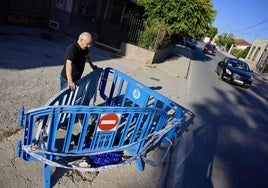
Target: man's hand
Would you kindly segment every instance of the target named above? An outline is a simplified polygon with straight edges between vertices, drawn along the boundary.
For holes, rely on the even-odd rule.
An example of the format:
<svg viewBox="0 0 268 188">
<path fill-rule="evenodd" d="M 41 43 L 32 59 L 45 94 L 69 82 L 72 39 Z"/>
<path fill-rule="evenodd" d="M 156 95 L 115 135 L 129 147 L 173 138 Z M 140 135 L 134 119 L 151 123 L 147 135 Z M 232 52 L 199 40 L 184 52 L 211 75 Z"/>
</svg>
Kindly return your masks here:
<svg viewBox="0 0 268 188">
<path fill-rule="evenodd" d="M 97 66 L 93 64 L 91 67 L 94 71 L 95 70 L 99 68 Z"/>
<path fill-rule="evenodd" d="M 76 88 L 76 84 L 73 82 L 68 82 L 69 90 L 70 88 L 73 92 Z"/>
<path fill-rule="evenodd" d="M 87 61 L 92 69 L 95 70 L 99 68 L 95 65 L 93 63 L 89 54 L 88 54 L 84 57 L 86 57 Z"/>
</svg>

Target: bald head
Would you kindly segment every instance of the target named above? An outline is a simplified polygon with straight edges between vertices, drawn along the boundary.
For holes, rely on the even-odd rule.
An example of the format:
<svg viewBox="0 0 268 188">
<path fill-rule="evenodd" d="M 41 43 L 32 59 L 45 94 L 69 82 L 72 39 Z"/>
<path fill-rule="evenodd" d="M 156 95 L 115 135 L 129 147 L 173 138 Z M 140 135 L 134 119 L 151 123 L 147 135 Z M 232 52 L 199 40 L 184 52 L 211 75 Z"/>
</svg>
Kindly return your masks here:
<svg viewBox="0 0 268 188">
<path fill-rule="evenodd" d="M 84 32 L 79 35 L 79 39 L 88 40 L 86 41 L 90 40 L 91 42 L 92 38 L 91 34 L 87 32 Z"/>
<path fill-rule="evenodd" d="M 88 48 L 92 43 L 92 38 L 91 34 L 87 32 L 84 32 L 80 34 L 78 39 L 78 43 L 81 48 L 84 49 Z"/>
</svg>

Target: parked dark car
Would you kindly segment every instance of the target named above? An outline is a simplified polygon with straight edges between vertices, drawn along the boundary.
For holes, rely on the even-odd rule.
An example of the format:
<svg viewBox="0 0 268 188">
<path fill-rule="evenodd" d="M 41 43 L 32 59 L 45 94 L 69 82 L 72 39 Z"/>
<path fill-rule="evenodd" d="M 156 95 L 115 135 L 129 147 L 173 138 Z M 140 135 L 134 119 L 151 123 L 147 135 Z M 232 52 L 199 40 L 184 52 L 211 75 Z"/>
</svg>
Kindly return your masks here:
<svg viewBox="0 0 268 188">
<path fill-rule="evenodd" d="M 217 52 L 216 46 L 212 44 L 206 44 L 203 50 L 203 51 L 205 54 L 216 55 L 216 50 Z"/>
<path fill-rule="evenodd" d="M 249 66 L 246 62 L 233 58 L 227 57 L 220 61 L 217 66 L 216 71 L 220 79 L 221 79 L 228 82 L 240 85 L 246 88 L 248 88 L 252 85 L 253 79 L 253 72 L 254 71 L 250 70 Z"/>
<path fill-rule="evenodd" d="M 195 49 L 197 45 L 197 41 L 194 39 L 187 39 L 185 44 L 186 46 L 191 48 L 194 49 Z"/>
</svg>

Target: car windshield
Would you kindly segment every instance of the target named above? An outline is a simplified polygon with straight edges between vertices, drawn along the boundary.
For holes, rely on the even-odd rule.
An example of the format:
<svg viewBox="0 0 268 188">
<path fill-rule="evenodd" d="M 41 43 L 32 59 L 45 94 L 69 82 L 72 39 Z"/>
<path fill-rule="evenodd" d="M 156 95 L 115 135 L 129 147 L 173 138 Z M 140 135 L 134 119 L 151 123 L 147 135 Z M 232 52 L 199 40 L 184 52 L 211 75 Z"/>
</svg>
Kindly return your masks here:
<svg viewBox="0 0 268 188">
<path fill-rule="evenodd" d="M 216 48 L 215 45 L 207 44 L 208 49 L 209 48 L 211 48 L 215 49 Z"/>
<path fill-rule="evenodd" d="M 245 63 L 238 61 L 229 61 L 228 64 L 228 66 L 231 66 L 241 70 L 249 71 L 250 70 L 248 65 Z"/>
<path fill-rule="evenodd" d="M 194 39 L 191 39 L 191 42 L 196 43 L 198 42 Z"/>
</svg>

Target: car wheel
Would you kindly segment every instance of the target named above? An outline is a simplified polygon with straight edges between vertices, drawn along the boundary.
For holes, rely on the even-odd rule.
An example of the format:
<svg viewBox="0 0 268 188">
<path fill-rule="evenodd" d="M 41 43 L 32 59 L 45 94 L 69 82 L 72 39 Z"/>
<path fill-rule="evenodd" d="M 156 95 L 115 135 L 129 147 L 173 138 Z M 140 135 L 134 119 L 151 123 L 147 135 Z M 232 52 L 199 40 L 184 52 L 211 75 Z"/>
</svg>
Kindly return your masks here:
<svg viewBox="0 0 268 188">
<path fill-rule="evenodd" d="M 248 89 L 252 86 L 250 85 L 244 85 L 245 90 L 246 89 Z"/>
<path fill-rule="evenodd" d="M 218 76 L 219 74 L 218 69 L 219 69 L 218 65 L 215 70 L 215 71 L 217 74 Z"/>
<path fill-rule="evenodd" d="M 219 79 L 223 80 L 223 69 L 220 69 L 218 76 Z"/>
</svg>

